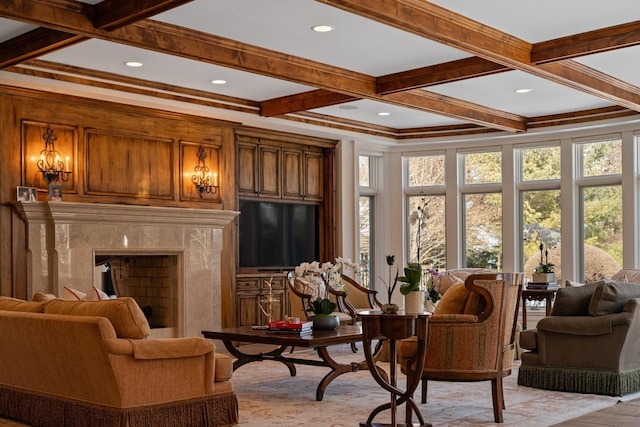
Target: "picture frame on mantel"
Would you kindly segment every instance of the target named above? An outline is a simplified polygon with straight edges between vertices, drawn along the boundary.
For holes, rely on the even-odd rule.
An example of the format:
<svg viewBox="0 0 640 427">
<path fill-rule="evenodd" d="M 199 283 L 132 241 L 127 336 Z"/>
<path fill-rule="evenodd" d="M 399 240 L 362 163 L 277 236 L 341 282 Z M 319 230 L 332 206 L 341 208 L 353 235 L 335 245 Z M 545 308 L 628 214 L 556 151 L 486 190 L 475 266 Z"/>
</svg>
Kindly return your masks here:
<svg viewBox="0 0 640 427">
<path fill-rule="evenodd" d="M 49 201 L 55 202 L 59 202 L 63 200 L 62 185 L 60 184 L 50 184 L 49 187 Z"/>
<path fill-rule="evenodd" d="M 17 186 L 17 200 L 21 202 L 33 202 L 37 201 L 37 187 Z"/>
</svg>

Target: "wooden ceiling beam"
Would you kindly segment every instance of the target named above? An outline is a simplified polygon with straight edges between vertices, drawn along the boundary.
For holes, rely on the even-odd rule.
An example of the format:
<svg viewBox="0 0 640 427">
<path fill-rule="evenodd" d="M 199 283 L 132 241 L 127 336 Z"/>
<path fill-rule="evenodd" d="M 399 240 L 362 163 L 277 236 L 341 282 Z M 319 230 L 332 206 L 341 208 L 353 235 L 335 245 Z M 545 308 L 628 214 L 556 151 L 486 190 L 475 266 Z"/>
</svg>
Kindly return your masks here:
<svg viewBox="0 0 640 427">
<path fill-rule="evenodd" d="M 317 1 L 414 34 L 473 54 L 509 67 L 529 62 L 530 58 L 531 44 L 511 35 L 495 29 L 429 2 L 421 0 L 315 0 Z"/>
<path fill-rule="evenodd" d="M 320 89 L 298 94 L 265 100 L 260 103 L 260 115 L 267 117 L 271 117 L 294 112 L 305 111 L 362 99 L 357 97 L 329 91 L 324 89 Z"/>
<path fill-rule="evenodd" d="M 531 44 L 431 3 L 420 0 L 380 0 L 373 2 L 369 0 L 315 0 L 321 3 L 331 5 L 341 9 L 462 50 L 486 59 L 575 89 L 636 111 L 640 111 L 640 102 L 638 102 L 638 88 L 586 67 L 580 67 L 569 63 L 563 64 L 559 62 L 538 65 L 531 62 Z"/>
<path fill-rule="evenodd" d="M 0 69 L 8 67 L 37 57 L 80 42 L 88 38 L 79 35 L 40 27 L 0 43 Z"/>
<path fill-rule="evenodd" d="M 382 95 L 457 81 L 494 74 L 511 70 L 509 67 L 478 57 L 470 57 L 462 59 L 406 71 L 381 76 L 376 79 L 376 92 Z"/>
<path fill-rule="evenodd" d="M 527 130 L 527 118 L 518 115 L 493 109 L 466 101 L 430 92 L 420 89 L 389 94 L 382 97 L 386 102 L 396 105 L 420 110 L 457 119 L 464 117 L 464 120 L 487 127 L 514 132 L 523 132 Z"/>
<path fill-rule="evenodd" d="M 51 3 L 41 0 L 32 0 L 27 7 L 22 0 L 5 0 L 0 5 L 0 16 L 20 20 L 55 29 L 173 55 L 197 61 L 219 65 L 301 84 L 350 96 L 387 101 L 376 93 L 375 77 L 294 56 L 246 44 L 236 41 L 152 20 L 140 21 L 108 32 L 94 27 L 90 13 L 76 2 L 68 0 L 57 0 Z M 451 116 L 455 114 L 458 119 L 472 121 L 479 124 L 478 106 L 465 112 L 462 101 L 451 106 L 445 115 Z M 493 117 L 489 109 L 485 109 L 485 115 L 490 117 L 483 125 L 490 127 L 502 122 L 500 129 L 509 128 L 501 117 Z M 441 110 L 451 98 L 440 98 Z M 509 131 L 522 131 L 522 125 L 510 127 Z M 414 106 L 404 105 L 408 108 L 424 109 L 421 105 Z"/>
<path fill-rule="evenodd" d="M 166 11 L 190 2 L 194 0 L 144 0 L 140 1 L 122 0 L 104 0 L 94 6 L 93 20 L 95 28 L 104 29 L 110 31 L 115 29 Z"/>
<path fill-rule="evenodd" d="M 640 44 L 640 21 L 633 22 L 568 36 L 533 44 L 531 54 L 531 59 L 533 63 L 540 64 L 562 60 L 571 59 L 582 56 L 597 53 L 628 47 L 635 46 Z"/>
<path fill-rule="evenodd" d="M 564 60 L 566 61 L 553 62 L 539 65 L 541 71 L 546 73 L 546 78 L 556 82 L 590 94 L 606 100 L 614 104 L 636 111 L 640 111 L 640 88 L 609 75 L 572 60 Z"/>
<path fill-rule="evenodd" d="M 376 91 L 378 95 L 385 95 L 445 83 L 498 73 L 510 70 L 509 68 L 478 57 L 472 57 L 407 71 L 385 75 L 376 78 Z M 273 99 L 261 102 L 261 114 L 268 117 L 329 106 L 357 100 L 362 98 L 349 96 L 323 90 L 317 90 Z M 376 99 L 384 102 L 384 98 L 375 97 Z"/>
</svg>

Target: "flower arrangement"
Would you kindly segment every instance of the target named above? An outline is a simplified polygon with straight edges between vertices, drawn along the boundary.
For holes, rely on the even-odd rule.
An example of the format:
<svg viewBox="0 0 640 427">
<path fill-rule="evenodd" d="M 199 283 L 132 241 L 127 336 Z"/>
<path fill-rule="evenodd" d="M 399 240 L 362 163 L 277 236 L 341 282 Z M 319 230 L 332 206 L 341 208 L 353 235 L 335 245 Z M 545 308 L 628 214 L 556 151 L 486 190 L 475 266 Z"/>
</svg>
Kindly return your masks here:
<svg viewBox="0 0 640 427">
<path fill-rule="evenodd" d="M 527 224 L 524 229 L 524 241 L 539 241 L 540 259 L 540 263 L 534 268 L 534 273 L 547 274 L 554 273 L 554 264 L 549 262 L 548 259 L 549 249 L 552 249 L 556 247 L 560 240 L 560 234 L 557 232 L 546 228 L 536 223 L 532 224 Z"/>
<path fill-rule="evenodd" d="M 440 276 L 440 272 L 437 270 L 429 268 L 425 272 L 428 276 L 426 284 L 426 290 L 427 298 L 434 303 L 441 299 L 441 295 L 438 289 L 436 289 L 434 281 L 435 278 Z"/>
<path fill-rule="evenodd" d="M 421 241 L 422 231 L 426 229 L 426 222 L 429 217 L 427 203 L 425 198 L 423 197 L 421 201 L 416 210 L 411 213 L 409 217 L 409 221 L 411 225 L 417 225 L 416 239 L 417 255 L 417 263 L 421 263 Z"/>
<path fill-rule="evenodd" d="M 342 281 L 341 274 L 345 267 L 350 267 L 356 274 L 358 270 L 357 265 L 349 259 L 337 257 L 334 263 L 329 262 L 325 262 L 321 264 L 317 261 L 309 262 L 304 262 L 294 268 L 296 277 L 303 277 L 319 284 L 323 284 L 324 293 L 324 297 L 319 297 L 315 300 L 311 302 L 312 310 L 316 316 L 327 317 L 333 313 L 336 307 L 335 303 L 329 299 L 327 285 L 336 290 L 344 290 L 344 285 Z"/>
</svg>

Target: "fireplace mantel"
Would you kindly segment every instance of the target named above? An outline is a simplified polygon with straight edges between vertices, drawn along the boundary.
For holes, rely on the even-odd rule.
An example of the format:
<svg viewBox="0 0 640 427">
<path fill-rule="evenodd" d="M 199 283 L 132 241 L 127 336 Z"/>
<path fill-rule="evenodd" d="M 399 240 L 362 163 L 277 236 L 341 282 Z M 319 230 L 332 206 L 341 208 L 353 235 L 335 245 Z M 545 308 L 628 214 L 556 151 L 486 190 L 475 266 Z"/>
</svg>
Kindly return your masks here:
<svg viewBox="0 0 640 427">
<path fill-rule="evenodd" d="M 221 302 L 220 255 L 223 243 L 223 230 L 240 213 L 233 211 L 129 205 L 62 202 L 17 202 L 15 206 L 27 224 L 28 241 L 27 246 L 27 290 L 30 296 L 35 292 L 52 293 L 60 296 L 65 285 L 85 292 L 90 290 L 93 285 L 95 254 L 166 254 L 177 255 L 180 261 L 178 300 L 179 323 L 170 334 L 174 336 L 199 336 L 202 330 L 221 326 Z"/>
</svg>

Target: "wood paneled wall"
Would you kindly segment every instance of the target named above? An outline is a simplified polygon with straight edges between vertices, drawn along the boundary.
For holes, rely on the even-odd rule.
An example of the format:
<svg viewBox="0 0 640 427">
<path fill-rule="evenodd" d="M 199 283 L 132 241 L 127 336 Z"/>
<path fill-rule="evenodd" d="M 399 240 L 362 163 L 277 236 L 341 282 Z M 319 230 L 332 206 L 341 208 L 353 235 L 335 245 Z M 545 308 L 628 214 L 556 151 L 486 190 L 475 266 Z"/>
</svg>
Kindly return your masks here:
<svg viewBox="0 0 640 427">
<path fill-rule="evenodd" d="M 314 149 L 323 161 L 323 176 L 312 176 L 307 185 L 313 187 L 321 177 L 323 184 L 319 194 L 324 194 L 320 215 L 324 230 L 321 245 L 322 258 L 330 259 L 334 256 L 335 218 L 333 167 L 335 141 L 241 126 L 236 123 L 67 95 L 4 86 L 0 86 L 0 259 L 0 295 L 30 299 L 26 293 L 28 277 L 27 267 L 26 226 L 14 206 L 17 186 L 38 187 L 38 201 L 48 200 L 49 188 L 35 165 L 45 144 L 43 135 L 50 126 L 56 135 L 55 148 L 72 173 L 68 182 L 62 182 L 63 200 L 90 203 L 116 203 L 213 209 L 238 210 L 237 164 L 241 164 L 240 173 L 249 173 L 252 169 L 242 158 L 238 163 L 235 138 L 267 138 L 284 147 Z M 237 221 L 225 229 L 222 258 L 222 326 L 233 326 L 235 322 L 235 285 L 237 242 Z M 201 199 L 192 181 L 201 145 L 206 153 L 206 164 L 217 177 L 219 188 L 215 194 L 207 194 Z M 285 174 L 299 174 L 286 163 L 271 166 Z"/>
<path fill-rule="evenodd" d="M 56 149 L 72 171 L 69 181 L 62 183 L 64 200 L 91 203 L 119 203 L 198 208 L 237 210 L 237 198 L 235 183 L 236 169 L 234 129 L 239 124 L 217 120 L 64 95 L 6 87 L 0 87 L 0 198 L 0 294 L 30 299 L 26 293 L 27 273 L 26 226 L 13 206 L 18 186 L 38 187 L 38 200 L 48 200 L 48 188 L 35 164 L 46 143 L 42 136 L 49 125 L 53 129 L 57 138 L 55 142 Z M 225 229 L 222 259 L 223 325 L 230 325 L 233 320 L 234 296 L 232 286 L 235 276 L 236 224 Z M 207 167 L 218 174 L 220 189 L 215 195 L 207 194 L 201 199 L 192 182 L 192 178 L 198 159 L 196 154 L 200 146 L 205 147 Z"/>
</svg>

